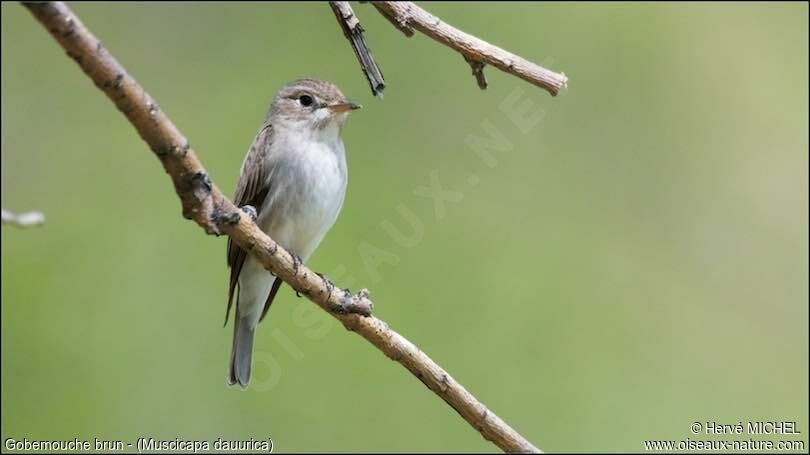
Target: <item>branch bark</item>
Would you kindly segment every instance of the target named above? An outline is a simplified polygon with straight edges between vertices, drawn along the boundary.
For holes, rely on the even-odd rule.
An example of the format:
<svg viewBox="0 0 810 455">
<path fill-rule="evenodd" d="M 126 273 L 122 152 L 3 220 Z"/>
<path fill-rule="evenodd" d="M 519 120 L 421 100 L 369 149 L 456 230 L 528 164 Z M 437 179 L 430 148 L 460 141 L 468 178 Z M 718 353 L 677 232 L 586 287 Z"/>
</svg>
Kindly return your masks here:
<svg viewBox="0 0 810 455">
<path fill-rule="evenodd" d="M 488 440 L 507 452 L 540 452 L 537 448 L 491 411 L 414 344 L 393 330 L 383 321 L 370 315 L 372 304 L 365 289 L 353 295 L 344 292 L 306 267 L 297 264 L 292 255 L 258 228 L 253 221 L 234 206 L 212 182 L 186 139 L 155 102 L 66 5 L 60 2 L 24 3 L 32 14 L 127 118 L 160 161 L 171 178 L 182 205 L 183 216 L 192 219 L 209 234 L 226 234 L 255 257 L 271 272 L 340 321 L 348 330 L 356 332 L 389 357 L 402 365 L 447 403 Z"/>
<path fill-rule="evenodd" d="M 36 226 L 44 224 L 45 218 L 41 212 L 33 211 L 18 214 L 2 209 L 1 214 L 2 224 L 7 224 L 22 228 Z"/>
<path fill-rule="evenodd" d="M 557 73 L 540 66 L 449 25 L 412 2 L 384 1 L 373 1 L 373 6 L 397 28 L 410 38 L 414 33 L 414 29 L 428 36 L 438 42 L 460 53 L 470 65 L 479 87 L 485 90 L 487 83 L 482 71 L 484 65 L 491 65 L 507 73 L 514 75 L 546 90 L 553 96 L 557 95 L 561 89 L 566 87 L 568 79 L 564 73 Z"/>
<path fill-rule="evenodd" d="M 382 73 L 373 57 L 371 51 L 367 45 L 363 34 L 364 30 L 349 3 L 344 1 L 330 1 L 329 3 L 346 38 L 350 43 L 353 49 L 363 71 L 370 85 L 373 96 L 382 96 L 382 92 L 385 87 L 385 82 Z"/>
</svg>

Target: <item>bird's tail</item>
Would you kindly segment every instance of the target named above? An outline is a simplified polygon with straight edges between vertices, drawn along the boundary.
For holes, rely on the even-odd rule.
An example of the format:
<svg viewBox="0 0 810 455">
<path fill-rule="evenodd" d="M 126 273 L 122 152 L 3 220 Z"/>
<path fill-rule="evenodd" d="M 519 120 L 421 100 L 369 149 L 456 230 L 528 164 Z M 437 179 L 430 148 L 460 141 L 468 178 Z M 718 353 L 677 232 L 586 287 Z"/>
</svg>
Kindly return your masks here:
<svg viewBox="0 0 810 455">
<path fill-rule="evenodd" d="M 234 332 L 231 357 L 229 381 L 229 385 L 238 384 L 243 390 L 247 388 L 250 379 L 251 371 L 254 334 L 255 327 L 245 318 L 240 317 L 238 306 L 234 320 Z"/>
</svg>

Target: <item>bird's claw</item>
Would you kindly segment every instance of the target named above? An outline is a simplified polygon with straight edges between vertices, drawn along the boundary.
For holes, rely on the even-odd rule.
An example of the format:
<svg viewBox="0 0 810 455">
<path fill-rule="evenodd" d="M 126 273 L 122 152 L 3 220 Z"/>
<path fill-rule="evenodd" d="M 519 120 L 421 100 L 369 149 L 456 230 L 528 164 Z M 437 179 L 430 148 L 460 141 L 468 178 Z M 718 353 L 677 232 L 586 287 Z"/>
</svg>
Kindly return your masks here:
<svg viewBox="0 0 810 455">
<path fill-rule="evenodd" d="M 245 205 L 241 207 L 241 210 L 248 215 L 251 219 L 254 223 L 257 219 L 257 213 L 256 208 L 250 205 Z"/>
<path fill-rule="evenodd" d="M 293 261 L 294 274 L 298 275 L 298 271 L 303 262 L 301 258 L 296 253 L 289 251 L 291 252 L 289 252 L 292 257 Z"/>
</svg>

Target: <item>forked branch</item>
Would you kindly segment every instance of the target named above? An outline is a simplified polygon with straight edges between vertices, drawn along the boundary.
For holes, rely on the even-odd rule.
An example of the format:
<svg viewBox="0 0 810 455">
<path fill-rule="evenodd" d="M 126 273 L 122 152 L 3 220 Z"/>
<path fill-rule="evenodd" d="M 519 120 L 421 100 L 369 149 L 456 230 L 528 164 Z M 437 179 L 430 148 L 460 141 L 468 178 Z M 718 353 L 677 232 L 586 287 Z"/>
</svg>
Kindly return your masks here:
<svg viewBox="0 0 810 455">
<path fill-rule="evenodd" d="M 462 31 L 444 22 L 412 2 L 402 1 L 372 1 L 373 6 L 393 25 L 408 37 L 414 36 L 414 29 L 460 53 L 470 66 L 479 88 L 486 89 L 488 84 L 483 71 L 485 65 L 491 65 L 507 73 L 512 74 L 544 89 L 554 96 L 567 86 L 568 79 L 564 73 L 556 73 Z M 335 3 L 345 4 L 344 8 L 352 9 L 347 2 L 331 2 L 335 10 Z M 361 65 L 366 73 L 365 65 L 361 59 Z M 352 11 L 351 17 L 359 24 Z M 353 47 L 357 53 L 358 47 L 352 42 Z M 372 83 L 372 91 L 376 90 Z M 347 38 L 352 39 L 347 33 Z"/>
<path fill-rule="evenodd" d="M 412 36 L 414 29 L 462 54 L 471 64 L 480 88 L 485 88 L 486 84 L 482 82 L 481 70 L 472 63 L 491 65 L 507 73 L 512 74 L 547 90 L 552 96 L 556 96 L 567 84 L 567 77 L 562 73 L 553 72 L 447 24 L 412 2 L 382 1 L 372 2 L 376 9 L 407 36 Z"/>
<path fill-rule="evenodd" d="M 184 216 L 195 221 L 210 234 L 226 234 L 263 264 L 266 268 L 340 321 L 349 330 L 358 333 L 390 358 L 401 364 L 447 403 L 488 440 L 507 452 L 540 452 L 537 448 L 491 411 L 414 344 L 393 330 L 383 321 L 369 314 L 372 306 L 366 290 L 353 295 L 344 292 L 306 267 L 298 265 L 288 252 L 258 228 L 253 221 L 234 206 L 212 182 L 186 139 L 155 102 L 66 5 L 60 2 L 23 3 L 72 58 L 127 118 L 160 161 L 172 180 L 176 191 L 181 200 Z"/>
</svg>

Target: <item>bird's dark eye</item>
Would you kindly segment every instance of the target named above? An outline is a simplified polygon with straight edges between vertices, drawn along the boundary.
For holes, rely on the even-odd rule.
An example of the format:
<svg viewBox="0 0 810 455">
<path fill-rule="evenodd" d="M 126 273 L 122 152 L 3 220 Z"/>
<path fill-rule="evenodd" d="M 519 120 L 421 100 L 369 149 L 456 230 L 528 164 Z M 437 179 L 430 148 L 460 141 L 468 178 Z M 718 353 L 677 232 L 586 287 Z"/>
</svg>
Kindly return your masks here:
<svg viewBox="0 0 810 455">
<path fill-rule="evenodd" d="M 299 100 L 300 104 L 304 106 L 308 106 L 312 105 L 314 101 L 312 97 L 308 95 L 300 95 Z"/>
</svg>

